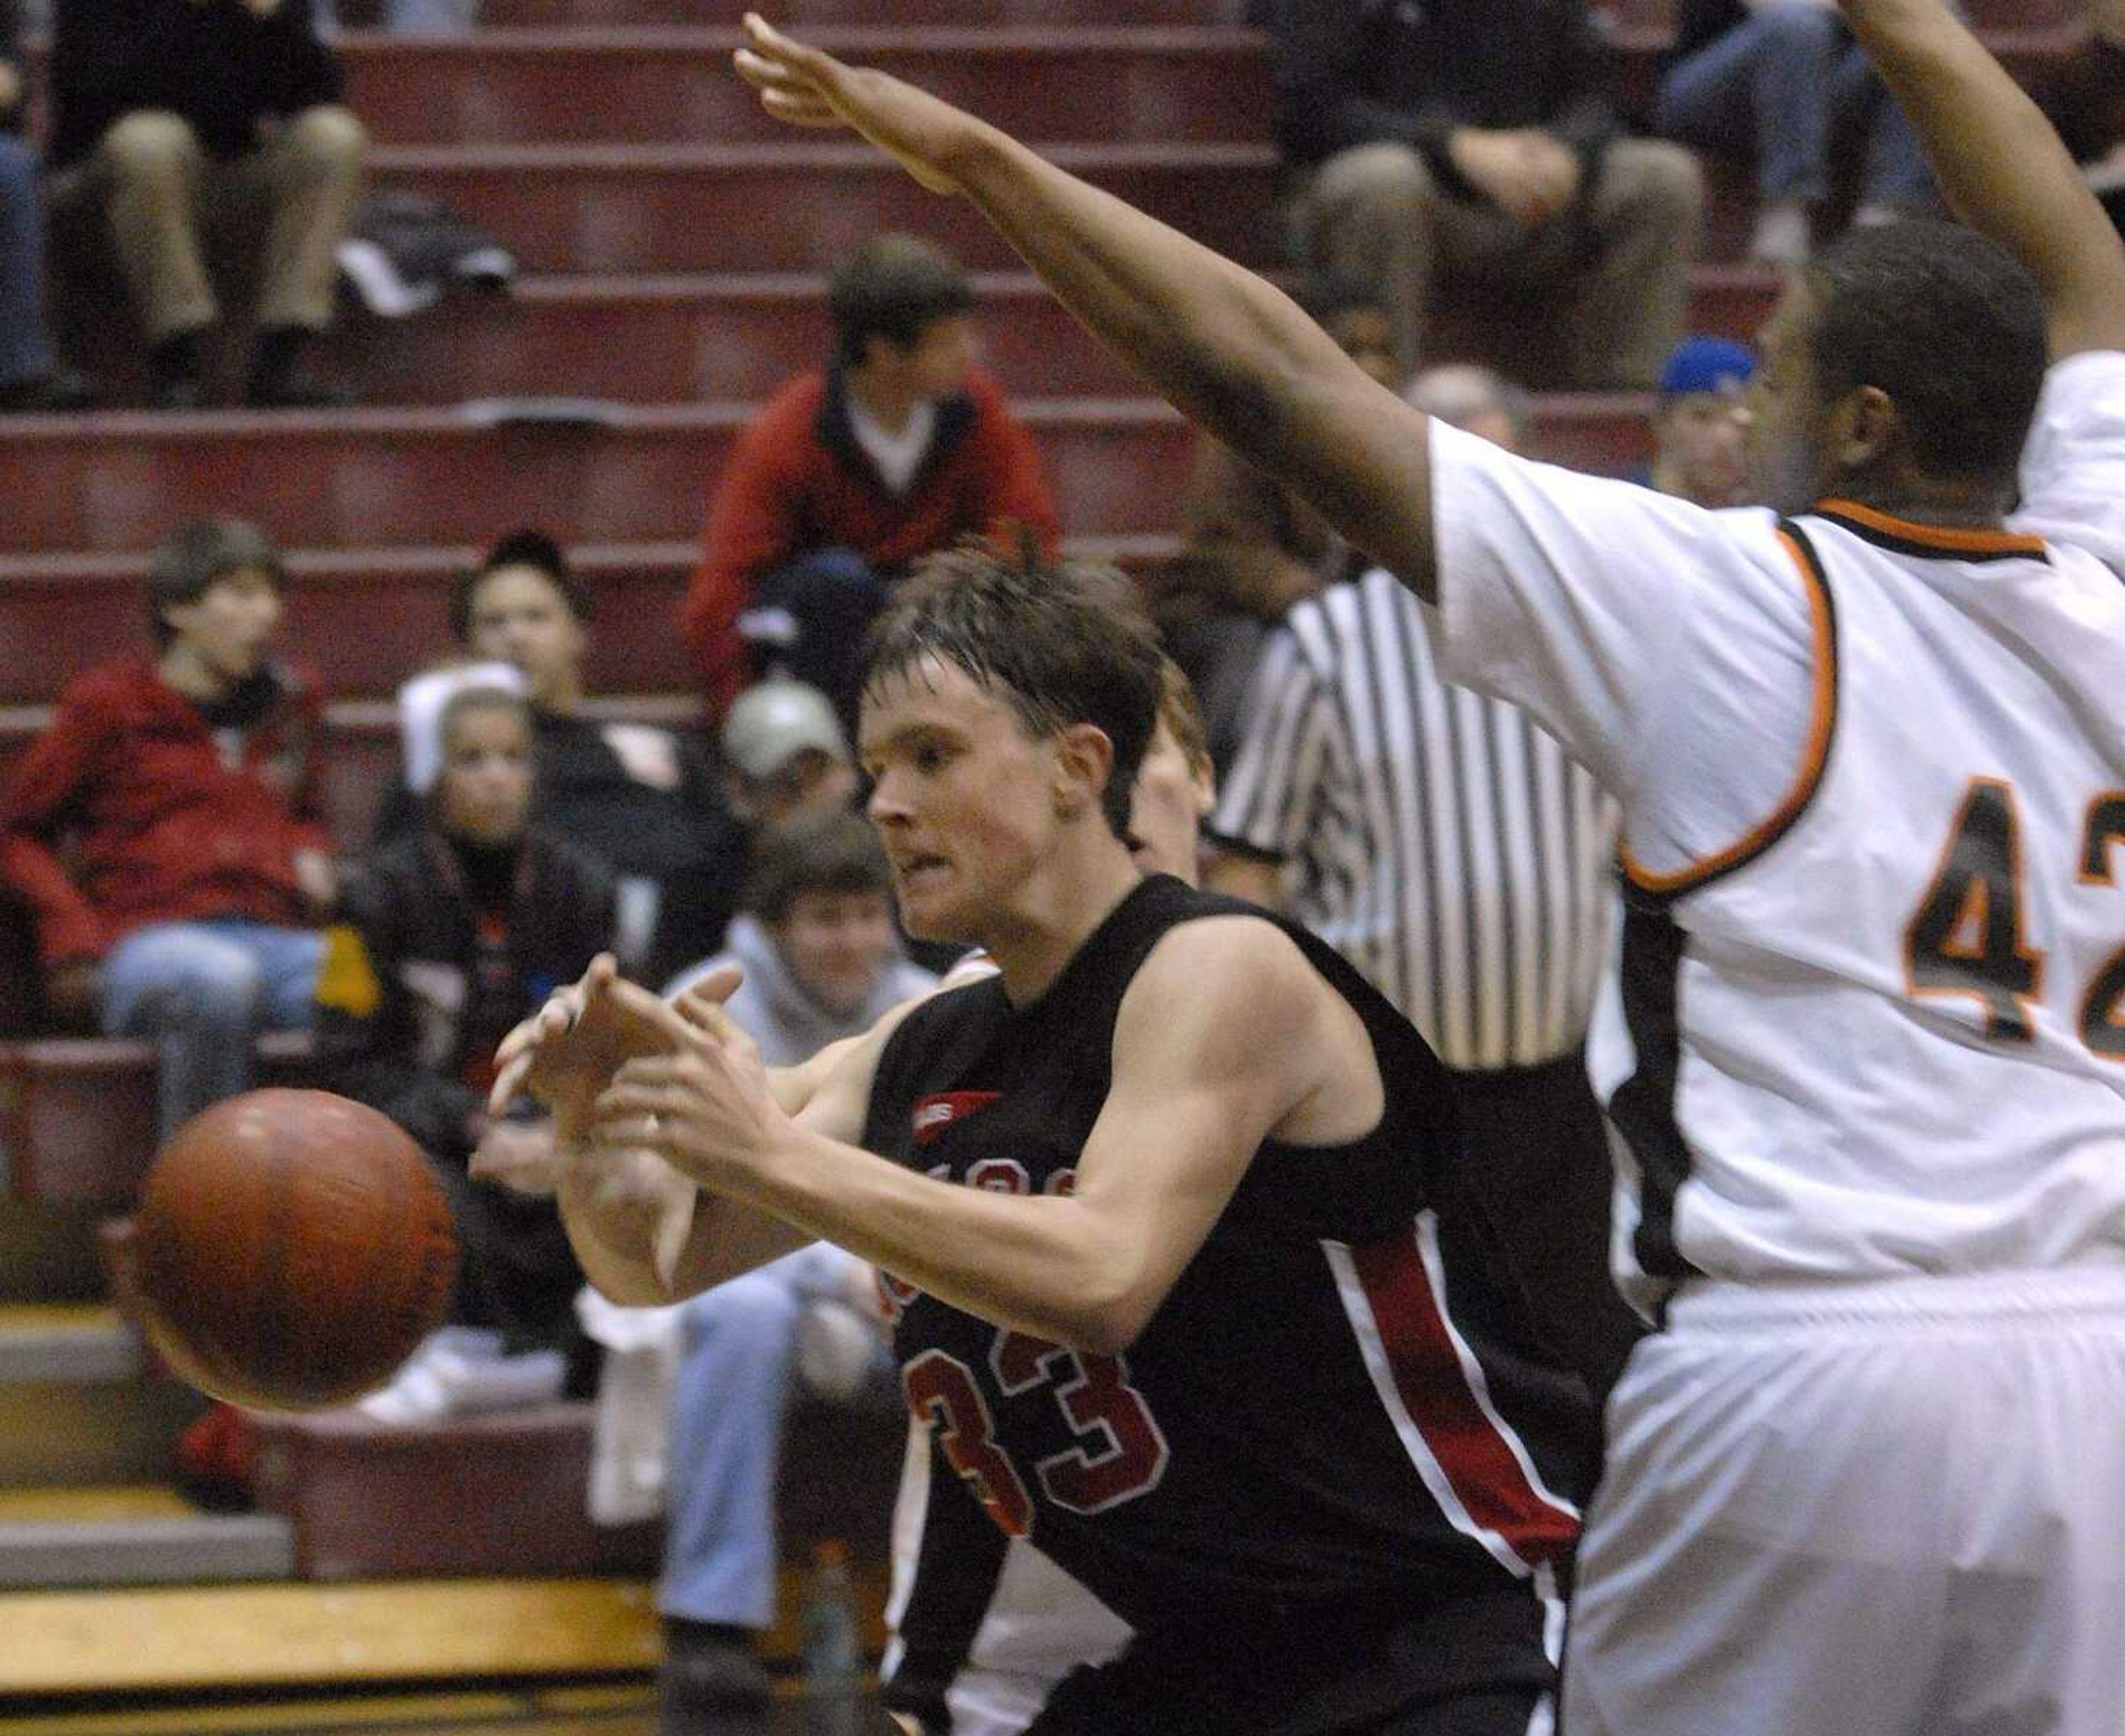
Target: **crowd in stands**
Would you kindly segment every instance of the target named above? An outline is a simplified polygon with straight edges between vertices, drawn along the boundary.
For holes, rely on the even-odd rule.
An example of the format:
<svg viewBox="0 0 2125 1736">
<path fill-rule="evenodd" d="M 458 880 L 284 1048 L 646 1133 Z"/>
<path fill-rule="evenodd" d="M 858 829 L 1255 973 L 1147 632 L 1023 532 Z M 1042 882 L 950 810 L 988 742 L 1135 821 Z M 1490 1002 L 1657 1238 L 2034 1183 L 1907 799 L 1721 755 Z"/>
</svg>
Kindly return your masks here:
<svg viewBox="0 0 2125 1736">
<path fill-rule="evenodd" d="M 855 732 L 864 630 L 911 567 L 972 535 L 1052 553 L 1066 534 L 1034 439 L 978 357 L 981 306 L 967 272 L 930 242 L 884 234 L 858 248 L 830 283 L 833 349 L 760 407 L 709 495 L 700 565 L 674 607 L 704 701 L 700 729 L 610 720 L 585 688 L 595 600 L 554 539 L 508 525 L 452 590 L 448 643 L 402 696 L 405 756 L 365 848 L 341 855 L 318 818 L 323 720 L 315 684 L 277 654 L 290 600 L 270 529 L 224 519 L 177 526 L 147 560 L 146 645 L 73 682 L 0 800 L 0 882 L 35 927 L 48 1026 L 151 1041 L 163 1133 L 251 1083 L 260 1032 L 313 1030 L 318 1082 L 378 1106 L 418 1139 L 445 1182 L 465 1256 L 453 1323 L 494 1331 L 503 1352 L 560 1352 L 570 1392 L 594 1390 L 596 1356 L 575 1307 L 582 1279 L 553 1206 L 554 1141 L 540 1114 L 486 1115 L 495 1041 L 605 951 L 636 979 L 671 988 L 731 963 L 745 973 L 731 1010 L 775 1064 L 796 1064 L 936 980 L 895 933 L 884 858 L 860 818 Z M 1745 343 L 1686 330 L 1706 193 L 1699 150 L 1753 163 L 1752 259 L 1797 269 L 1840 224 L 1891 223 L 1934 205 L 1922 153 L 1826 0 L 1684 0 L 1642 132 L 1628 130 L 1607 32 L 1576 0 L 1500 0 L 1416 9 L 1348 0 L 1256 0 L 1275 63 L 1274 132 L 1289 167 L 1291 262 L 1307 309 L 1369 373 L 1444 419 L 1514 449 L 1529 442 L 1532 384 L 1651 394 L 1651 488 L 1712 507 L 1746 505 L 1741 452 L 1753 356 Z M 1180 552 L 1143 576 L 1155 619 L 1200 698 L 1222 795 L 1207 831 L 1209 884 L 1290 913 L 1338 946 L 1425 1032 L 1475 1102 L 1511 1194 L 1547 1200 L 1558 1226 L 1601 1217 L 1602 1135 L 1581 1060 L 1596 958 L 1607 946 L 1614 804 L 1522 714 L 1443 686 L 1409 593 L 1345 544 L 1308 502 L 1206 439 L 1175 520 Z M 338 403 L 307 361 L 333 315 L 334 252 L 364 190 L 366 141 L 331 42 L 342 24 L 435 34 L 472 28 L 476 0 L 53 0 L 42 140 L 26 138 L 21 8 L 0 0 L 0 411 L 78 409 L 91 387 L 53 347 L 46 222 L 97 243 L 119 267 L 155 407 L 211 403 L 210 336 L 234 306 L 252 345 L 239 396 L 259 408 Z M 850 1293 L 848 1262 L 807 1252 L 700 1298 L 675 1314 L 667 1729 L 758 1697 L 748 1636 L 774 1616 L 773 1475 L 799 1323 L 812 1302 Z M 1633 1332 L 1589 1243 L 1554 1226 L 1557 1262 L 1586 1268 L 1552 1325 L 1560 1355 L 1597 1384 L 1612 1376 Z M 1562 342 L 1538 382 L 1436 361 L 1442 288 Z M 2125 187 L 2125 0 L 2104 0 L 2073 112 L 2094 172 Z"/>
</svg>

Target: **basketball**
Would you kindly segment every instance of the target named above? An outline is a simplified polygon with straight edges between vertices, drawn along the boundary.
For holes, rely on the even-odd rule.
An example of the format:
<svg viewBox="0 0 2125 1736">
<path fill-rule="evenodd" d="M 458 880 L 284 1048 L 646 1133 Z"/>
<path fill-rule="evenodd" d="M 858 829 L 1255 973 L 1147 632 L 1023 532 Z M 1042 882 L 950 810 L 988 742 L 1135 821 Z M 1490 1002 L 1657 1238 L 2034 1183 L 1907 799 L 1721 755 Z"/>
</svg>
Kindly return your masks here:
<svg viewBox="0 0 2125 1736">
<path fill-rule="evenodd" d="M 420 1149 L 397 1125 L 375 1109 L 325 1092 L 278 1088 L 252 1091 L 213 1106 L 184 1125 L 157 1158 L 145 1183 L 134 1242 L 137 1285 L 148 1337 L 173 1371 L 207 1394 L 257 1410 L 306 1410 L 347 1403 L 384 1382 L 445 1317 L 455 1278 L 458 1248 L 445 1198 Z"/>
</svg>

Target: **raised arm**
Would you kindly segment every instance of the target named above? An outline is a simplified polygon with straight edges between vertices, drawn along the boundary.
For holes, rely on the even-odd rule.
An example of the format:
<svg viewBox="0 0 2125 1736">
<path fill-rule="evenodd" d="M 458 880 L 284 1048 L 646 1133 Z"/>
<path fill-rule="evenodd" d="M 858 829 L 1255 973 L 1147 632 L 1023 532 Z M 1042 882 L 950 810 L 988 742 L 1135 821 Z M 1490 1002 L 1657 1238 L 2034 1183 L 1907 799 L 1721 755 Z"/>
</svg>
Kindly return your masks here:
<svg viewBox="0 0 2125 1736">
<path fill-rule="evenodd" d="M 2125 349 L 2125 249 L 2047 120 L 1943 0 L 1839 0 L 1847 21 L 1922 139 L 1946 198 L 1965 222 L 2005 246 L 2035 276 L 2046 298 L 2053 359 L 2093 349 Z"/>
<path fill-rule="evenodd" d="M 898 159 L 926 187 L 968 197 L 1072 313 L 1121 359 L 1196 422 L 1265 469 L 1293 482 L 1358 546 L 1430 597 L 1435 564 L 1425 418 L 1365 375 L 1308 316 L 1272 285 L 1119 200 L 1054 167 L 993 128 L 887 74 L 849 68 L 747 16 L 749 43 L 737 63 L 771 113 L 799 126 L 852 128 Z"/>
</svg>

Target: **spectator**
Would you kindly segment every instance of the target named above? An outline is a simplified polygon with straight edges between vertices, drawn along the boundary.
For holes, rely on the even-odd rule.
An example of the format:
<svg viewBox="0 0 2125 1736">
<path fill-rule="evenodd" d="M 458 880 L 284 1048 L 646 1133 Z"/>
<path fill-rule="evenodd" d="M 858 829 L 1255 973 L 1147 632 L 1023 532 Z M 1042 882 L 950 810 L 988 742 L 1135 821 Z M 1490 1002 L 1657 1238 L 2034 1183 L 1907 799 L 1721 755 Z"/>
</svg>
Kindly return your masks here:
<svg viewBox="0 0 2125 1736">
<path fill-rule="evenodd" d="M 704 748 L 682 733 L 657 725 L 600 720 L 583 714 L 592 603 L 557 545 L 536 531 L 506 535 L 452 590 L 450 624 L 461 647 L 472 656 L 507 663 L 521 673 L 534 714 L 539 820 L 607 864 L 619 878 L 617 952 L 629 974 L 655 982 L 719 947 L 743 872 L 745 843 Z M 416 791 L 404 781 L 387 796 L 376 831 L 379 840 L 404 833 L 419 818 Z M 408 764 L 420 758 L 418 743 L 408 740 Z"/>
<path fill-rule="evenodd" d="M 660 1728 L 665 1736 L 732 1728 L 717 1720 L 766 1709 L 766 1678 L 754 1653 L 755 1635 L 774 1620 L 776 1553 L 773 1493 L 791 1363 L 808 1303 L 847 1295 L 855 1262 L 822 1243 L 684 1304 L 668 1462 L 670 1526 L 658 1603 L 667 1637 Z M 725 954 L 687 973 L 668 993 L 724 965 L 742 965 L 746 979 L 727 1003 L 731 1017 L 755 1038 L 770 1066 L 794 1066 L 832 1042 L 860 1034 L 898 1003 L 928 990 L 936 979 L 901 958 L 894 939 L 887 861 L 873 827 L 859 814 L 844 810 L 803 820 L 766 841 Z"/>
<path fill-rule="evenodd" d="M 313 407 L 339 401 L 303 366 L 305 345 L 332 322 L 337 247 L 361 192 L 367 139 L 360 121 L 340 103 L 343 78 L 335 56 L 312 30 L 310 0 L 57 0 L 50 69 L 49 193 L 55 210 L 93 215 L 106 229 L 144 333 L 152 401 L 160 408 L 193 408 L 205 401 L 201 339 L 221 314 L 208 262 L 226 257 L 257 280 L 255 337 L 244 399 L 259 407 Z"/>
<path fill-rule="evenodd" d="M 1435 278 L 1444 276 L 1498 291 L 1541 287 L 1545 318 L 1561 318 L 1567 337 L 1569 383 L 1579 387 L 1649 387 L 1682 326 L 1703 195 L 1695 161 L 1674 144 L 1618 137 L 1610 53 L 1583 0 L 1435 0 L 1423 7 L 1379 5 L 1376 0 L 1260 0 L 1257 9 L 1275 38 L 1278 141 L 1302 182 L 1294 216 L 1309 261 L 1371 288 L 1394 314 L 1399 373 L 1406 376 L 1421 356 Z"/>
<path fill-rule="evenodd" d="M 818 690 L 794 681 L 775 679 L 756 683 L 739 696 L 723 720 L 719 740 L 729 776 L 732 805 L 758 837 L 770 834 L 799 821 L 850 808 L 860 785 L 848 741 L 832 705 Z"/>
<path fill-rule="evenodd" d="M 1246 697 L 1262 638 L 1293 602 L 1354 572 L 1350 547 L 1301 493 L 1246 463 L 1223 445 L 1204 436 L 1198 440 L 1194 471 L 1181 510 L 1183 548 L 1178 559 L 1148 579 L 1147 599 L 1166 645 L 1202 698 L 1213 764 L 1221 772 L 1228 767 L 1242 731 Z M 1301 299 L 1322 327 L 1373 377 L 1388 384 L 1397 379 L 1391 322 L 1373 293 L 1331 278 L 1311 284 Z"/>
<path fill-rule="evenodd" d="M 1422 1032 L 1452 1070 L 1463 1106 L 1472 1188 L 1488 1200 L 1553 1350 L 1604 1393 L 1637 1333 L 1607 1274 L 1609 1148 L 1585 1070 L 1584 1041 L 1614 921 L 1609 878 L 1616 805 L 1521 711 L 1439 679 L 1419 603 L 1391 573 L 1377 569 L 1296 606 L 1263 653 L 1246 742 L 1210 820 L 1213 887 L 1289 913 L 1341 951 Z M 1409 394 L 1428 413 L 1501 427 L 1519 444 L 1518 401 L 1505 381 L 1456 369 L 1418 377 Z"/>
<path fill-rule="evenodd" d="M 1831 193 L 1831 164 L 1856 156 L 1859 164 L 1854 222 L 1881 223 L 1934 202 L 1933 177 L 1915 134 L 1846 29 L 1832 0 L 1680 0 L 1675 59 L 1660 82 L 1652 117 L 1658 131 L 1703 150 L 1729 150 L 1743 140 L 1753 141 L 1760 207 L 1749 253 L 1760 263 L 1792 271 L 1810 257 L 1816 212 Z M 1860 145 L 1856 153 L 1833 146 L 1841 134 Z"/>
<path fill-rule="evenodd" d="M 836 347 L 828 366 L 787 383 L 748 427 L 719 482 L 708 517 L 704 556 L 681 608 L 681 625 L 719 718 L 752 677 L 776 668 L 827 692 L 851 736 L 862 633 L 894 579 L 917 557 L 973 534 L 1033 535 L 1052 550 L 1059 527 L 1033 442 L 991 377 L 974 368 L 973 289 L 958 264 L 926 241 L 888 234 L 869 241 L 834 276 L 830 298 Z"/>
<path fill-rule="evenodd" d="M 321 939 L 309 924 L 334 896 L 328 839 L 314 817 L 321 716 L 314 690 L 268 655 L 283 611 L 279 555 L 255 527 L 232 520 L 187 525 L 158 546 L 149 558 L 146 592 L 156 656 L 123 658 L 89 670 L 67 686 L 51 724 L 27 751 L 5 807 L 4 877 L 36 916 L 49 1010 L 64 1022 L 97 1021 L 106 1033 L 148 1038 L 159 1047 L 159 1125 L 165 1138 L 196 1111 L 250 1086 L 257 1031 L 308 1027 Z"/>
<path fill-rule="evenodd" d="M 1754 353 L 1745 345 L 1716 337 L 1693 337 L 1678 347 L 1662 370 L 1653 425 L 1656 454 L 1642 479 L 1656 490 L 1713 509 L 1745 504 L 1747 479 L 1745 448 L 1748 416 L 1744 394 L 1756 370 Z"/>
<path fill-rule="evenodd" d="M 534 738 L 531 715 L 523 698 L 501 688 L 470 686 L 445 702 L 439 727 L 442 764 L 417 829 L 349 863 L 317 989 L 319 1072 L 328 1087 L 389 1114 L 427 1153 L 450 1197 L 461 1249 L 456 1323 L 502 1330 L 507 1350 L 561 1349 L 582 1356 L 572 1303 L 583 1280 L 554 1205 L 552 1124 L 544 1115 L 492 1120 L 485 1111 L 496 1043 L 558 985 L 572 981 L 611 941 L 615 913 L 613 884 L 601 866 L 564 839 L 530 824 Z M 507 1181 L 474 1181 L 468 1172 L 476 1156 L 486 1173 Z"/>
<path fill-rule="evenodd" d="M 45 256 L 44 222 L 35 154 L 19 134 L 26 93 L 19 42 L 21 21 L 16 0 L 0 0 L 0 412 L 49 411 L 80 408 L 88 400 L 85 384 L 78 375 L 56 366 L 45 324 L 43 278 Z"/>
<path fill-rule="evenodd" d="M 2125 0 L 2088 0 L 2089 40 L 2071 63 L 2057 104 L 2061 130 L 2077 158 L 2085 163 L 2088 180 L 2114 224 L 2125 234 Z"/>
</svg>

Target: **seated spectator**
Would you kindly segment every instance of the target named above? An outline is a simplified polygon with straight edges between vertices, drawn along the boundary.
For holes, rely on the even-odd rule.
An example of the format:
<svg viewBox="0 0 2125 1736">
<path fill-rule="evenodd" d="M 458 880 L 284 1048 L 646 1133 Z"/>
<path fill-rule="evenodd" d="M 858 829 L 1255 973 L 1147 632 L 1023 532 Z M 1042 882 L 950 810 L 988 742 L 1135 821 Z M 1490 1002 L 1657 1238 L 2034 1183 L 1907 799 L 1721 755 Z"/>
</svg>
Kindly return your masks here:
<svg viewBox="0 0 2125 1736">
<path fill-rule="evenodd" d="M 1059 526 L 1031 436 L 1009 410 L 998 383 L 974 366 L 973 288 L 957 263 L 926 241 L 888 234 L 868 242 L 835 274 L 830 293 L 836 349 L 827 365 L 784 385 L 744 432 L 719 484 L 708 516 L 704 555 L 681 607 L 680 625 L 697 662 L 712 711 L 719 718 L 748 681 L 775 669 L 823 690 L 852 736 L 861 639 L 889 586 L 916 558 L 972 535 L 1034 535 L 1052 550 Z"/>
<path fill-rule="evenodd" d="M 832 705 L 819 691 L 798 681 L 774 679 L 755 684 L 739 696 L 723 719 L 719 739 L 728 776 L 731 804 L 756 838 L 765 837 L 804 819 L 849 809 L 858 795 L 859 781 L 850 747 Z"/>
<path fill-rule="evenodd" d="M 46 326 L 44 292 L 45 234 L 35 153 L 20 135 L 26 89 L 19 47 L 20 19 L 16 0 L 0 0 L 0 412 L 49 411 L 80 408 L 88 400 L 85 381 L 54 362 Z"/>
<path fill-rule="evenodd" d="M 838 1250 L 819 1243 L 686 1302 L 680 1313 L 682 1347 L 675 1386 L 668 1463 L 670 1526 L 658 1599 L 668 1646 L 661 1691 L 662 1736 L 732 1728 L 716 1720 L 766 1709 L 766 1679 L 754 1654 L 755 1636 L 774 1620 L 777 1550 L 773 1498 L 780 1434 L 800 1323 L 811 1300 L 846 1295 L 854 1263 Z M 926 991 L 937 979 L 902 958 L 895 941 L 886 857 L 873 826 L 851 810 L 803 819 L 765 840 L 727 951 L 670 985 L 672 995 L 708 971 L 735 963 L 746 977 L 726 1006 L 775 1067 L 798 1064 L 828 1044 L 862 1032 L 898 1002 Z"/>
<path fill-rule="evenodd" d="M 557 545 L 539 532 L 523 531 L 503 537 L 454 588 L 450 606 L 451 630 L 469 655 L 507 663 L 521 672 L 534 713 L 539 821 L 596 856 L 618 875 L 619 926 L 615 948 L 629 974 L 655 982 L 719 947 L 744 871 L 745 842 L 704 748 L 684 733 L 658 725 L 598 720 L 583 714 L 592 603 Z M 403 782 L 387 796 L 376 828 L 379 839 L 398 836 L 419 818 L 416 790 Z M 408 742 L 408 764 L 420 761 L 419 743 Z"/>
<path fill-rule="evenodd" d="M 312 927 L 334 897 L 329 840 L 315 818 L 321 715 L 315 691 L 269 656 L 282 611 L 280 560 L 259 531 L 238 521 L 191 523 L 161 544 L 148 559 L 147 597 L 156 656 L 120 658 L 84 672 L 63 692 L 53 722 L 26 752 L 6 802 L 0 870 L 36 918 L 49 1010 L 62 1022 L 95 1021 L 106 1033 L 149 1039 L 159 1047 L 159 1125 L 165 1139 L 193 1114 L 250 1086 L 257 1032 L 308 1027 L 322 940 Z"/>
<path fill-rule="evenodd" d="M 1857 160 L 1855 223 L 1883 222 L 1934 202 L 1934 180 L 1916 135 L 1842 22 L 1833 0 L 1681 0 L 1675 57 L 1657 88 L 1652 120 L 1659 132 L 1708 152 L 1731 150 L 1745 141 L 1753 143 L 1760 206 L 1749 252 L 1759 262 L 1790 270 L 1803 265 L 1811 255 L 1817 213 L 1832 193 L 1832 163 Z"/>
<path fill-rule="evenodd" d="M 1749 347 L 1728 339 L 1699 335 L 1680 344 L 1662 370 L 1653 423 L 1656 453 L 1641 480 L 1657 490 L 1714 509 L 1746 504 L 1747 477 L 1745 449 L 1747 424 L 1746 389 L 1755 372 L 1755 357 Z"/>
<path fill-rule="evenodd" d="M 100 220 L 126 281 L 145 339 L 152 400 L 160 408 L 194 408 L 206 401 L 201 340 L 222 314 L 209 261 L 257 281 L 254 340 L 244 401 L 257 407 L 320 406 L 339 399 L 303 367 L 304 347 L 332 320 L 336 250 L 362 190 L 367 135 L 341 101 L 343 77 L 335 56 L 312 30 L 310 0 L 57 0 L 49 73 L 49 193 L 55 212 L 77 211 Z"/>
<path fill-rule="evenodd" d="M 1447 277 L 1496 295 L 1540 292 L 1542 315 L 1565 327 L 1569 384 L 1588 389 L 1649 387 L 1683 324 L 1703 192 L 1695 160 L 1674 144 L 1618 137 L 1611 54 L 1584 0 L 1435 0 L 1425 7 L 1381 5 L 1378 0 L 1256 0 L 1255 12 L 1275 38 L 1278 142 L 1302 182 L 1293 216 L 1308 262 L 1370 288 L 1394 317 L 1398 375 L 1406 378 L 1421 360 L 1435 279 Z"/>
<path fill-rule="evenodd" d="M 328 1087 L 379 1109 L 402 1126 L 430 1158 L 450 1197 L 461 1250 L 455 1323 L 500 1329 L 509 1350 L 562 1349 L 581 1356 L 572 1303 L 583 1280 L 552 1199 L 554 1161 L 550 1120 L 541 1113 L 492 1120 L 485 1111 L 495 1047 L 503 1035 L 611 945 L 615 910 L 613 885 L 603 867 L 566 840 L 530 824 L 534 741 L 531 713 L 521 697 L 497 687 L 464 688 L 445 705 L 439 729 L 442 763 L 417 830 L 348 863 L 317 988 L 318 1073 Z M 493 1180 L 472 1179 L 474 1158 Z"/>
<path fill-rule="evenodd" d="M 1293 603 L 1331 582 L 1353 575 L 1349 546 L 1318 511 L 1295 489 L 1250 465 L 1219 442 L 1203 436 L 1198 440 L 1194 469 L 1181 510 L 1183 547 L 1180 557 L 1147 580 L 1147 601 L 1163 639 L 1203 701 L 1213 763 L 1222 771 L 1228 765 L 1244 725 L 1244 704 L 1262 637 Z M 1309 285 L 1300 299 L 1325 330 L 1374 378 L 1388 385 L 1397 380 L 1391 321 L 1374 295 L 1350 284 L 1323 278 Z"/>
<path fill-rule="evenodd" d="M 2085 163 L 2089 182 L 2120 232 L 2125 234 L 2125 0 L 2087 0 L 2090 37 L 2071 62 L 2052 107 L 2061 133 L 2078 159 Z"/>
</svg>

